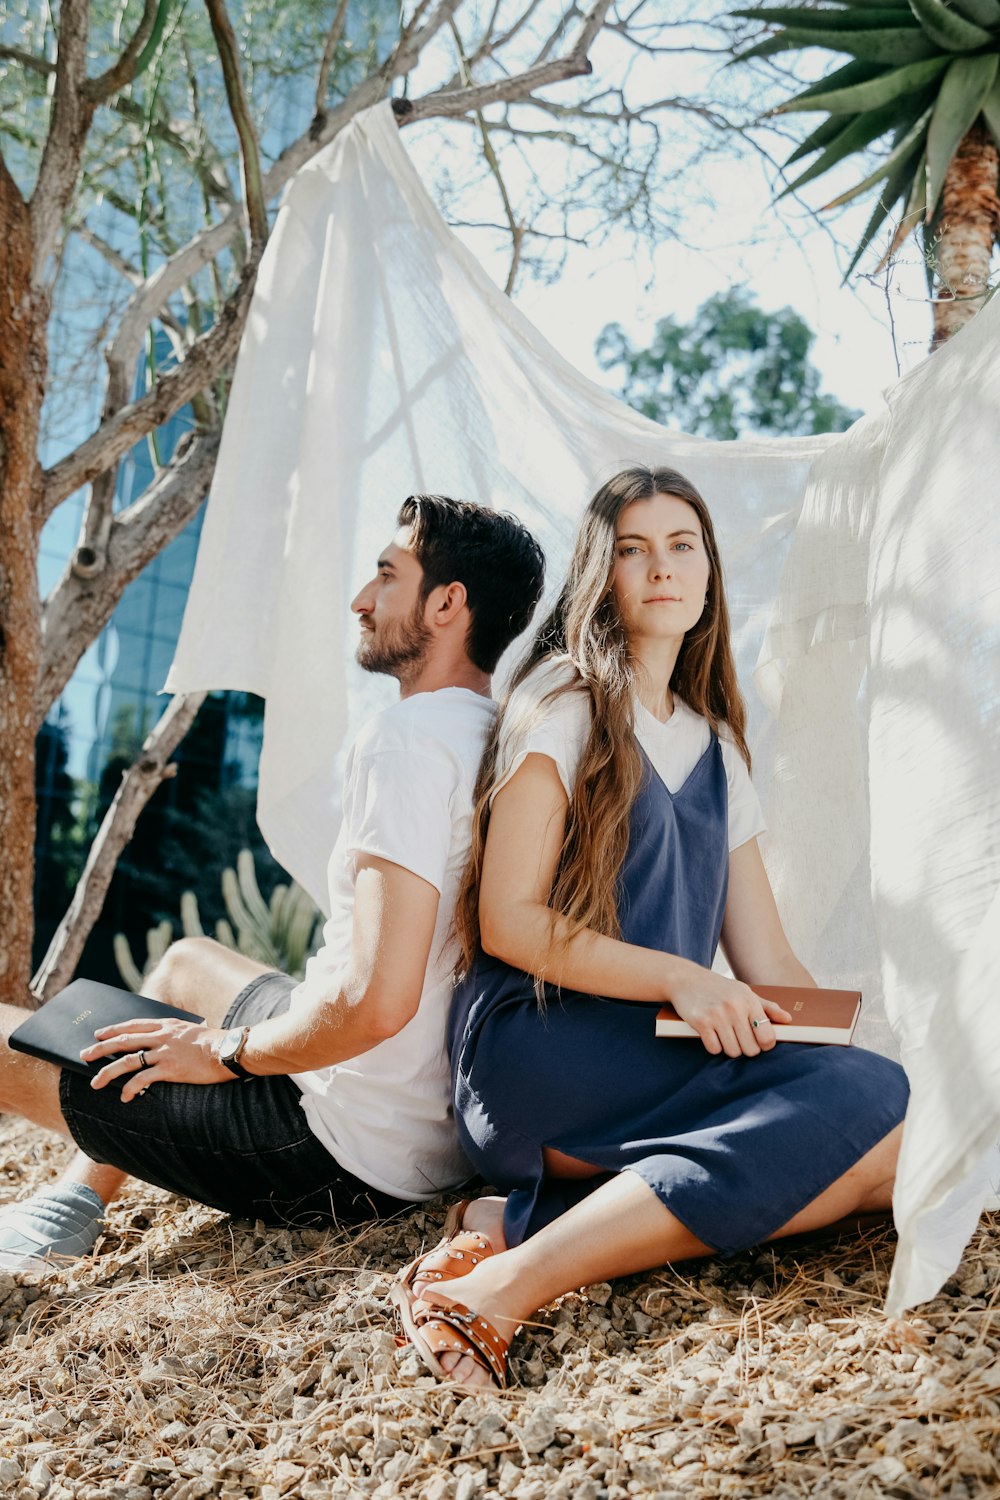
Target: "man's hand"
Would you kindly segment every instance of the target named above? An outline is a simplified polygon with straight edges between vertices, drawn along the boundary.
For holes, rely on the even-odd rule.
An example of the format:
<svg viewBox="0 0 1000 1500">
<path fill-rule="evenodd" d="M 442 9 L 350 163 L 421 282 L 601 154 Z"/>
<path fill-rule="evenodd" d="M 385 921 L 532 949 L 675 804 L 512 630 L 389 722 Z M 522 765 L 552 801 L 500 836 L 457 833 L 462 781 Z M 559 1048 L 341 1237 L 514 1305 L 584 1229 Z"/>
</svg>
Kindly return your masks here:
<svg viewBox="0 0 1000 1500">
<path fill-rule="evenodd" d="M 103 1088 L 116 1079 L 126 1077 L 121 1093 L 122 1102 L 128 1102 L 153 1083 L 178 1082 L 201 1084 L 236 1081 L 235 1075 L 218 1060 L 218 1049 L 226 1031 L 172 1018 L 164 1021 L 139 1019 L 133 1022 L 115 1024 L 95 1031 L 96 1042 L 80 1052 L 84 1062 L 93 1063 L 104 1057 L 114 1058 L 91 1081 L 92 1088 Z"/>
</svg>

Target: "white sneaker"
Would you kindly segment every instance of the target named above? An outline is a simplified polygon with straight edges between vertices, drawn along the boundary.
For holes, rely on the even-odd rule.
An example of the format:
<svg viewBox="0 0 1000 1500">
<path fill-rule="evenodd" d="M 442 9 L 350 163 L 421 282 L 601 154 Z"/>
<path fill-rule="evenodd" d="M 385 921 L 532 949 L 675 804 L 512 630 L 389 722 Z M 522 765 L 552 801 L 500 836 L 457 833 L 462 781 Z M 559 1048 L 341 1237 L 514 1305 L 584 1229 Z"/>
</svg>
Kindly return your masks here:
<svg viewBox="0 0 1000 1500">
<path fill-rule="evenodd" d="M 53 1262 L 75 1260 L 91 1252 L 104 1226 L 105 1205 L 95 1192 L 84 1184 L 72 1183 L 57 1188 L 42 1190 L 23 1202 L 0 1210 L 0 1269 L 11 1271 L 35 1271 L 51 1269 Z"/>
</svg>

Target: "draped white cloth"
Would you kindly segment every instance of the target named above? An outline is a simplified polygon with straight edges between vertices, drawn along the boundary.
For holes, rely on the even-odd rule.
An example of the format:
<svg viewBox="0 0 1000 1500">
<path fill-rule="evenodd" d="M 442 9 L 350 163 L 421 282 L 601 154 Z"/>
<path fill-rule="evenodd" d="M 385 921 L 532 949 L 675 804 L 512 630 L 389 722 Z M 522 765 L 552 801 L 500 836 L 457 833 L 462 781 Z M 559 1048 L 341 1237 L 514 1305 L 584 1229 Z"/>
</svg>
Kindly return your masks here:
<svg viewBox="0 0 1000 1500">
<path fill-rule="evenodd" d="M 406 494 L 430 489 L 511 509 L 533 528 L 549 558 L 549 598 L 559 583 L 580 509 L 601 481 L 630 462 L 673 465 L 706 495 L 720 535 L 741 675 L 751 701 L 755 775 L 770 825 L 765 854 L 793 943 L 821 981 L 858 982 L 867 995 L 861 1041 L 903 1058 L 913 1087 L 895 1203 L 900 1240 L 886 1307 L 894 1313 L 932 1296 L 956 1266 L 986 1197 L 1000 1129 L 1000 559 L 994 477 L 1000 454 L 1000 298 L 947 347 L 888 393 L 885 406 L 839 437 L 714 443 L 658 427 L 608 395 L 567 364 L 493 284 L 443 222 L 411 166 L 387 104 L 358 117 L 289 184 L 262 267 L 241 351 L 182 633 L 167 690 L 248 689 L 267 699 L 257 816 L 275 856 L 324 904 L 326 863 L 336 834 L 338 773 L 343 749 L 363 715 L 392 696 L 393 687 L 356 669 L 349 599 L 368 577 Z"/>
</svg>

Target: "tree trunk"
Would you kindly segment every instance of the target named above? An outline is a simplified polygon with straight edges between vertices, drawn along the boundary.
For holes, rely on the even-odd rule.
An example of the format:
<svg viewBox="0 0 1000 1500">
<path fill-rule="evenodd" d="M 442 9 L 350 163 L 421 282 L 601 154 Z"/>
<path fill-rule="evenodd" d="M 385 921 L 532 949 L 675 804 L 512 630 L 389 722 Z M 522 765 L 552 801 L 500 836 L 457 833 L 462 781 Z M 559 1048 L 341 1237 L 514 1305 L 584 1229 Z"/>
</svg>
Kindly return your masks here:
<svg viewBox="0 0 1000 1500">
<path fill-rule="evenodd" d="M 42 476 L 37 456 L 39 423 L 46 373 L 46 299 L 31 290 L 33 239 L 28 209 L 4 165 L 0 160 L 0 1000 L 27 1004 L 31 964 L 35 808 L 34 708 L 40 655 L 40 608 L 37 577 L 37 553 Z"/>
<path fill-rule="evenodd" d="M 932 352 L 956 333 L 981 308 L 988 290 L 992 253 L 1000 223 L 1000 199 L 998 195 L 998 148 L 981 117 L 962 141 L 945 177 L 937 226 L 938 241 L 933 251 L 935 276 L 934 326 L 931 347 Z"/>
</svg>

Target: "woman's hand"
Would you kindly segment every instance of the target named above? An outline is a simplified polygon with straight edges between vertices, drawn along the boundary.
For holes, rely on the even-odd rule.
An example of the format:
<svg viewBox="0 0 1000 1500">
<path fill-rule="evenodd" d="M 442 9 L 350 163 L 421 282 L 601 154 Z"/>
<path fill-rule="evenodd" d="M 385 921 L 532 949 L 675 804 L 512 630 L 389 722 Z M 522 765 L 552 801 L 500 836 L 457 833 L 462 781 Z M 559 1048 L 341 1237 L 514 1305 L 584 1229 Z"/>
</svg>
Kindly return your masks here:
<svg viewBox="0 0 1000 1500">
<path fill-rule="evenodd" d="M 164 1021 L 140 1019 L 129 1023 L 119 1023 L 96 1030 L 96 1042 L 82 1051 L 81 1058 L 91 1064 L 106 1056 L 114 1059 L 91 1080 L 92 1088 L 104 1088 L 115 1079 L 126 1077 L 121 1093 L 122 1102 L 128 1102 L 152 1084 L 166 1082 L 182 1082 L 200 1084 L 236 1081 L 235 1075 L 218 1060 L 217 1049 L 226 1032 L 203 1024 L 173 1019 Z"/>
<path fill-rule="evenodd" d="M 725 1053 L 728 1057 L 755 1056 L 776 1046 L 773 1022 L 791 1023 L 793 1017 L 777 1003 L 761 998 L 746 984 L 691 965 L 691 973 L 672 981 L 670 999 L 678 1014 L 697 1032 L 707 1051 L 713 1054 Z"/>
</svg>

